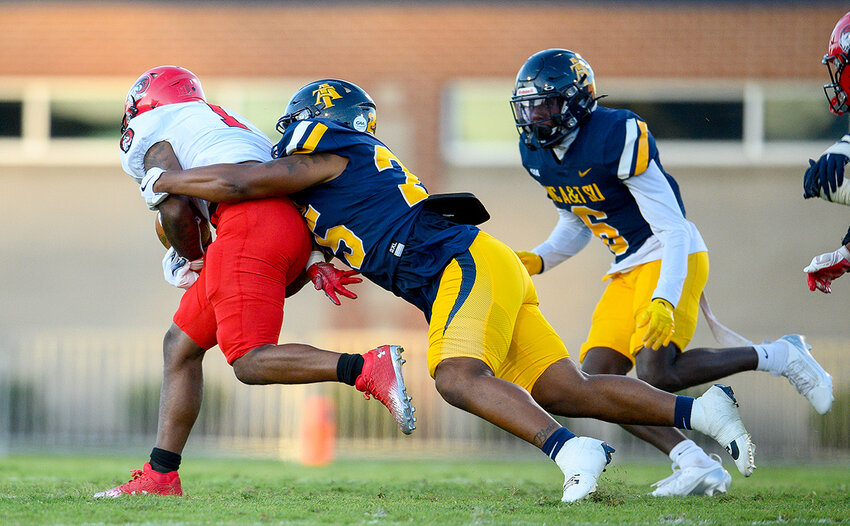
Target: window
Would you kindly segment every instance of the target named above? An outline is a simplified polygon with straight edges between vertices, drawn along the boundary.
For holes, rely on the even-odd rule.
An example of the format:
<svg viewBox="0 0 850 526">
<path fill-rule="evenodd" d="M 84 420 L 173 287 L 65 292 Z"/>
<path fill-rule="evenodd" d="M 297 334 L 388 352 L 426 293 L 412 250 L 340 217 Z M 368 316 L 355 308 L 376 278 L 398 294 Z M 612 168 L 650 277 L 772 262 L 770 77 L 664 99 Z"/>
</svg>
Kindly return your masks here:
<svg viewBox="0 0 850 526">
<path fill-rule="evenodd" d="M 22 134 L 22 102 L 18 101 L 0 101 L 0 137 L 20 137 Z"/>
<path fill-rule="evenodd" d="M 646 101 L 607 103 L 604 99 L 601 103 L 609 107 L 629 109 L 638 115 L 647 123 L 652 134 L 658 140 L 668 139 L 681 140 L 743 140 L 743 101 Z"/>
<path fill-rule="evenodd" d="M 598 84 L 599 94 L 610 94 L 599 102 L 606 107 L 630 109 L 644 119 L 657 142 L 666 166 L 679 165 L 702 165 L 799 164 L 807 158 L 817 154 L 848 130 L 848 121 L 829 114 L 820 84 L 816 82 L 770 82 L 703 80 L 655 80 L 606 79 L 604 87 Z M 518 165 L 517 136 L 508 102 L 513 86 L 512 79 L 459 80 L 447 86 L 445 95 L 442 143 L 443 154 L 448 164 L 488 166 Z"/>
</svg>

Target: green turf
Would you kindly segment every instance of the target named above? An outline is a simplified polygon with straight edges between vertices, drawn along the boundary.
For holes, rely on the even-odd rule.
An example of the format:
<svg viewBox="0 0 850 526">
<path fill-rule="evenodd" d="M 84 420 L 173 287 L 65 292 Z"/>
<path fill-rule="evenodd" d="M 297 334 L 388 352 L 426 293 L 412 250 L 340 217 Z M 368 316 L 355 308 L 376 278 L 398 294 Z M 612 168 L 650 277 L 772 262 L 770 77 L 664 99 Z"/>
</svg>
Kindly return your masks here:
<svg viewBox="0 0 850 526">
<path fill-rule="evenodd" d="M 181 473 L 186 498 L 133 497 L 102 501 L 92 500 L 91 494 L 128 480 L 129 468 L 139 467 L 140 459 L 48 456 L 18 456 L 0 459 L 0 524 L 320 524 L 563 524 L 630 523 L 653 524 L 814 523 L 823 524 L 850 523 L 850 469 L 847 465 L 808 467 L 762 467 L 748 480 L 733 472 L 733 484 L 728 495 L 711 498 L 658 499 L 647 496 L 650 483 L 667 475 L 669 467 L 658 465 L 612 465 L 602 479 L 598 490 L 589 500 L 569 506 L 559 502 L 562 475 L 548 460 L 507 462 L 458 460 L 387 461 L 339 461 L 329 466 L 312 468 L 278 461 L 202 459 L 185 460 Z"/>
</svg>

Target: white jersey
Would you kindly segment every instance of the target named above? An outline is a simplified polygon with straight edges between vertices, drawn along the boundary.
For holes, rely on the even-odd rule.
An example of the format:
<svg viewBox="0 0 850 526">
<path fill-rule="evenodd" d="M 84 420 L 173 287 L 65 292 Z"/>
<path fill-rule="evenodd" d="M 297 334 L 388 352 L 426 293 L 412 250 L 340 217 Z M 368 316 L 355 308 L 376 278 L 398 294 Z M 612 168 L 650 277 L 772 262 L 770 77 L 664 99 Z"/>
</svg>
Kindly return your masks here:
<svg viewBox="0 0 850 526">
<path fill-rule="evenodd" d="M 150 147 L 159 142 L 166 141 L 171 145 L 183 169 L 223 163 L 238 163 L 248 161 L 271 161 L 271 142 L 263 133 L 247 120 L 236 114 L 205 102 L 195 101 L 162 106 L 133 117 L 121 140 L 121 158 L 123 170 L 139 184 L 145 175 L 144 158 Z M 204 200 L 196 200 L 200 210 L 206 215 L 208 207 Z"/>
</svg>

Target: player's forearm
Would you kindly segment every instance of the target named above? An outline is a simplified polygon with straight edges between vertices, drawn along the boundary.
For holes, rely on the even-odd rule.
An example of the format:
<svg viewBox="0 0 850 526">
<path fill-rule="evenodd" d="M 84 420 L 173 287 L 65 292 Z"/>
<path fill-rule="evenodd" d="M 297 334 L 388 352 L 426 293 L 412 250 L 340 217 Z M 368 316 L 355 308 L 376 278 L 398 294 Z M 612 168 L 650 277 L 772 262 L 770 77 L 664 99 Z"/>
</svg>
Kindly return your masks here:
<svg viewBox="0 0 850 526">
<path fill-rule="evenodd" d="M 162 203 L 159 208 L 162 220 L 162 226 L 168 240 L 178 254 L 192 261 L 202 258 L 204 254 L 203 240 L 196 215 L 188 197 L 173 195 Z"/>
<path fill-rule="evenodd" d="M 154 188 L 155 192 L 164 192 L 170 194 L 179 194 L 197 197 L 213 202 L 224 202 L 258 197 L 250 195 L 249 188 L 240 174 L 249 169 L 249 165 L 220 164 L 186 170 L 170 170 L 163 173 L 155 183 Z"/>
<path fill-rule="evenodd" d="M 277 159 L 261 164 L 220 164 L 176 172 L 164 172 L 155 185 L 153 191 L 174 194 L 190 195 L 215 202 L 221 202 L 277 196 L 289 195 L 314 185 L 329 181 L 342 173 L 347 165 L 348 159 L 331 154 L 315 154 L 313 155 L 299 155 Z"/>
</svg>

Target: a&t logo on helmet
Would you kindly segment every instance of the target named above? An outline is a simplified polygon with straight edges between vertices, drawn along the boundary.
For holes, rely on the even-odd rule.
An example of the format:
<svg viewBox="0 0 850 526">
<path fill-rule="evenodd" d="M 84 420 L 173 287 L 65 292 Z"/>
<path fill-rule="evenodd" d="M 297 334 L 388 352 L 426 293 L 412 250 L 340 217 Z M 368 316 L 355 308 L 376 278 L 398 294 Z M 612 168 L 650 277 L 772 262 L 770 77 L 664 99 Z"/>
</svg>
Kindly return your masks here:
<svg viewBox="0 0 850 526">
<path fill-rule="evenodd" d="M 316 106 L 323 102 L 325 108 L 331 107 L 334 105 L 332 100 L 343 98 L 337 92 L 334 87 L 329 84 L 321 84 L 313 93 L 316 97 Z"/>
<path fill-rule="evenodd" d="M 583 86 L 592 81 L 592 75 L 586 63 L 581 57 L 577 55 L 578 58 L 574 57 L 570 58 L 571 65 L 570 68 L 575 73 L 579 86 Z"/>
</svg>

